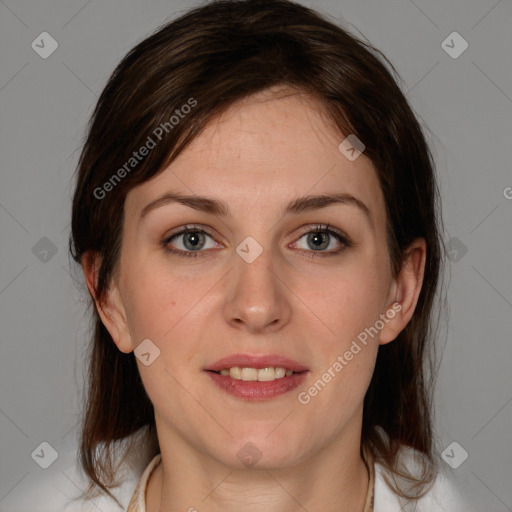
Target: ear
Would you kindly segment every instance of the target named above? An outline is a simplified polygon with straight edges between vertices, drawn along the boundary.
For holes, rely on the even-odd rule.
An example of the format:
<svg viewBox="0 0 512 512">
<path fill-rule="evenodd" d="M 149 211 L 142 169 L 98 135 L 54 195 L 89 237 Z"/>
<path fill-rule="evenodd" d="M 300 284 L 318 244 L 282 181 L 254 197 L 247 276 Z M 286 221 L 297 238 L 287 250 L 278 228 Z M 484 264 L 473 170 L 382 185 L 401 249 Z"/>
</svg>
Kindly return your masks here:
<svg viewBox="0 0 512 512">
<path fill-rule="evenodd" d="M 423 282 L 426 259 L 426 241 L 422 238 L 418 238 L 413 241 L 406 251 L 404 260 L 400 271 L 393 284 L 389 298 L 389 302 L 393 306 L 389 306 L 385 314 L 387 321 L 381 332 L 379 343 L 384 344 L 388 343 L 395 339 L 406 326 L 412 317 L 415 310 L 422 286 Z"/>
<path fill-rule="evenodd" d="M 92 251 L 87 251 L 82 257 L 81 264 L 87 286 L 92 297 L 99 315 L 104 325 L 109 332 L 114 342 L 120 351 L 125 353 L 129 353 L 134 350 L 130 333 L 126 319 L 126 312 L 119 291 L 118 285 L 112 280 L 101 301 L 98 297 L 97 288 L 99 271 L 101 264 L 101 255 Z"/>
</svg>

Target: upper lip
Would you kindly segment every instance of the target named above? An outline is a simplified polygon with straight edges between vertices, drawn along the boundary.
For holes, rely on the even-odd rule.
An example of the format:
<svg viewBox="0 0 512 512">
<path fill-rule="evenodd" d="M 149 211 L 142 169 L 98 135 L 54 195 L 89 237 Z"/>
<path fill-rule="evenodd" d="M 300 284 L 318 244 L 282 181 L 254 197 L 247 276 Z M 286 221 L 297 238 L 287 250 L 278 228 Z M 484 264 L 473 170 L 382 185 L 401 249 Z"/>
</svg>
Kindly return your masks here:
<svg viewBox="0 0 512 512">
<path fill-rule="evenodd" d="M 228 369 L 234 367 L 243 367 L 260 369 L 268 367 L 280 367 L 297 372 L 308 371 L 307 367 L 287 357 L 279 355 L 261 355 L 239 354 L 234 354 L 221 358 L 211 365 L 207 366 L 204 370 L 214 371 L 218 372 L 224 369 Z"/>
</svg>

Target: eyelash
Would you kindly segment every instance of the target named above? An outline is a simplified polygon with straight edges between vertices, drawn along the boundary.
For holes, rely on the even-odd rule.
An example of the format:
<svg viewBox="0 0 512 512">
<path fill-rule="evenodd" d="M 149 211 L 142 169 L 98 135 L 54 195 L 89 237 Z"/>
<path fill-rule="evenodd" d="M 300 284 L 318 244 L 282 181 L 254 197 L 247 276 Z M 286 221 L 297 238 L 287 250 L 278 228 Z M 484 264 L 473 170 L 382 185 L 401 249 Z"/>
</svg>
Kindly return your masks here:
<svg viewBox="0 0 512 512">
<path fill-rule="evenodd" d="M 308 251 L 300 249 L 296 249 L 301 253 L 309 257 L 314 257 L 321 256 L 321 257 L 338 255 L 346 248 L 350 247 L 353 245 L 349 238 L 340 231 L 336 230 L 329 225 L 321 225 L 319 224 L 299 236 L 298 240 L 304 236 L 311 233 L 327 233 L 339 241 L 344 247 L 336 251 L 324 252 L 326 251 Z M 198 232 L 203 233 L 213 238 L 213 234 L 203 227 L 194 225 L 190 225 L 179 231 L 165 238 L 161 243 L 165 250 L 180 257 L 191 257 L 195 258 L 200 257 L 202 252 L 206 252 L 201 250 L 195 251 L 185 251 L 178 249 L 173 249 L 169 247 L 169 243 L 174 239 L 185 234 Z"/>
</svg>

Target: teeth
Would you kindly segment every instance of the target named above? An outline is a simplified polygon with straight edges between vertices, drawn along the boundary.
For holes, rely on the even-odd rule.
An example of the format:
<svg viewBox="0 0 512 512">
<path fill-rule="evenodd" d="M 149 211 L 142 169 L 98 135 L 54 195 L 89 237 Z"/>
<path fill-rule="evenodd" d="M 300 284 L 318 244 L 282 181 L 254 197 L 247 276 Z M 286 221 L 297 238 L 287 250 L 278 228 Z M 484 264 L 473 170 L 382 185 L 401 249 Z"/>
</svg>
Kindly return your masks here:
<svg viewBox="0 0 512 512">
<path fill-rule="evenodd" d="M 233 367 L 229 369 L 229 373 L 231 378 L 239 380 L 241 379 L 241 368 L 239 367 Z"/>
<path fill-rule="evenodd" d="M 280 367 L 276 367 L 275 370 L 275 377 L 277 378 L 281 378 L 285 376 L 285 374 L 286 370 L 284 368 Z"/>
<path fill-rule="evenodd" d="M 230 367 L 232 368 L 220 370 L 220 375 L 229 376 L 234 379 L 248 381 L 271 381 L 282 378 L 286 376 L 291 376 L 294 372 L 291 370 L 287 370 L 282 367 L 268 367 L 260 369 L 245 367 Z"/>
<path fill-rule="evenodd" d="M 259 369 L 257 372 L 257 380 L 260 381 L 272 381 L 276 379 L 275 369 L 272 367 L 268 367 L 270 368 Z M 244 378 L 243 372 L 242 374 L 242 378 Z"/>
<path fill-rule="evenodd" d="M 258 370 L 254 368 L 245 368 L 245 367 L 241 369 L 241 380 L 246 381 L 256 381 L 258 380 L 258 376 L 259 370 Z"/>
</svg>

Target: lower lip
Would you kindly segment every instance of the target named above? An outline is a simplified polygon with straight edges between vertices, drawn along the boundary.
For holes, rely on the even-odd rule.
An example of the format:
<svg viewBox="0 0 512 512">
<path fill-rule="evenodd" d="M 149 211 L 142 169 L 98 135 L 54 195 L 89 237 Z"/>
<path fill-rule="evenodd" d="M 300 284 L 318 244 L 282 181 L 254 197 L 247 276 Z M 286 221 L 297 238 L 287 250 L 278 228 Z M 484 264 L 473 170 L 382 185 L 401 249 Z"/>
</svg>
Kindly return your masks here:
<svg viewBox="0 0 512 512">
<path fill-rule="evenodd" d="M 247 400 L 260 401 L 269 400 L 276 397 L 296 389 L 305 379 L 308 373 L 307 371 L 293 374 L 273 381 L 245 381 L 231 378 L 208 370 L 207 373 L 214 382 L 223 390 L 236 397 Z"/>
</svg>

